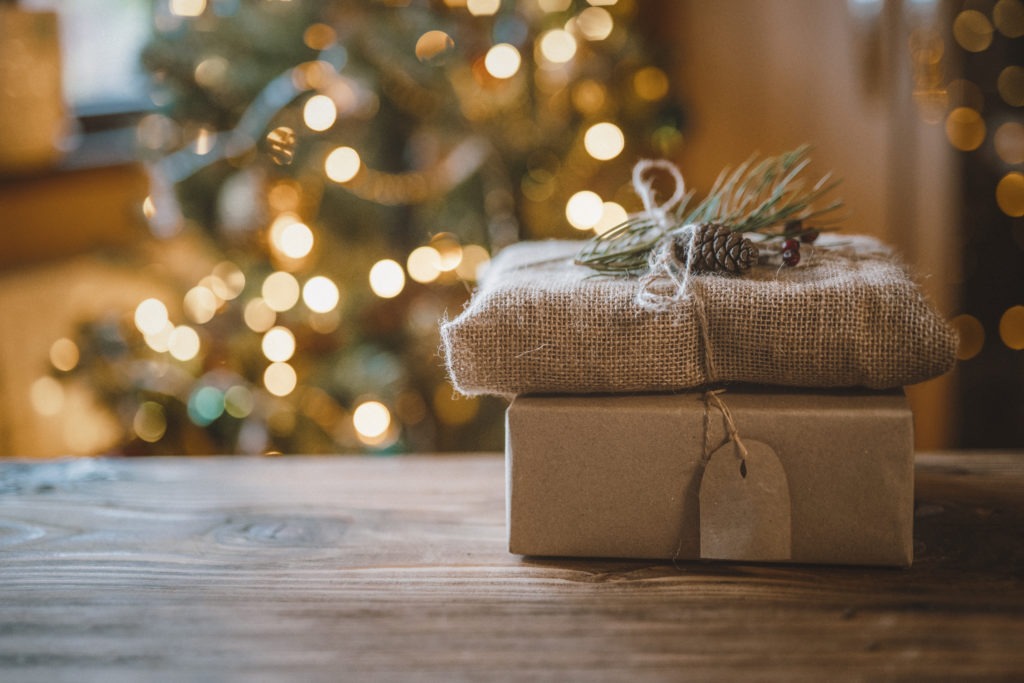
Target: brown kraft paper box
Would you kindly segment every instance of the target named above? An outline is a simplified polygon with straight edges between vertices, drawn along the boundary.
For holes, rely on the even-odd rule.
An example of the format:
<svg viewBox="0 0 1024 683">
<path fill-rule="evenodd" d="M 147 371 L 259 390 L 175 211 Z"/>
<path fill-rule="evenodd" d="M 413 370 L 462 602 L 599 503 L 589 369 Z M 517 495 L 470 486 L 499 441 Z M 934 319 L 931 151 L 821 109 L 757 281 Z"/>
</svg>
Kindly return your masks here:
<svg viewBox="0 0 1024 683">
<path fill-rule="evenodd" d="M 700 392 L 673 394 L 517 397 L 508 410 L 506 436 L 507 508 L 510 552 L 524 555 L 694 560 L 717 559 L 825 564 L 909 566 L 912 562 L 913 496 L 913 418 L 902 392 L 833 391 L 748 388 L 720 393 L 749 456 L 744 462 L 728 436 L 725 414 Z"/>
</svg>

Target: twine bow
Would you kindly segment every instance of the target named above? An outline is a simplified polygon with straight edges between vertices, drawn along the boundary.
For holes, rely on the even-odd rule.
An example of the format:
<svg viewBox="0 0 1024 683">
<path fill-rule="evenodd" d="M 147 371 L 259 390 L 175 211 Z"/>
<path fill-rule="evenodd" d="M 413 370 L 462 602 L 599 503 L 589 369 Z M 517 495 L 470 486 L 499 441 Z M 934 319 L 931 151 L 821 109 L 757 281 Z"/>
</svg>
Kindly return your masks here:
<svg viewBox="0 0 1024 683">
<path fill-rule="evenodd" d="M 640 278 L 636 301 L 641 308 L 651 311 L 665 310 L 677 302 L 688 298 L 691 290 L 690 278 L 691 268 L 689 261 L 682 263 L 676 255 L 673 242 L 678 239 L 687 240 L 688 251 L 693 247 L 696 236 L 695 225 L 686 225 L 670 234 L 666 234 L 650 252 L 647 273 Z M 640 214 L 656 223 L 665 234 L 673 228 L 667 213 L 685 197 L 685 182 L 678 168 L 667 160 L 642 160 L 633 167 L 632 180 L 634 190 L 641 200 L 644 208 Z M 674 181 L 673 193 L 665 202 L 657 204 L 652 182 L 644 177 L 651 171 L 656 169 L 667 172 Z M 667 279 L 671 284 L 671 292 L 665 293 L 657 285 Z"/>
</svg>

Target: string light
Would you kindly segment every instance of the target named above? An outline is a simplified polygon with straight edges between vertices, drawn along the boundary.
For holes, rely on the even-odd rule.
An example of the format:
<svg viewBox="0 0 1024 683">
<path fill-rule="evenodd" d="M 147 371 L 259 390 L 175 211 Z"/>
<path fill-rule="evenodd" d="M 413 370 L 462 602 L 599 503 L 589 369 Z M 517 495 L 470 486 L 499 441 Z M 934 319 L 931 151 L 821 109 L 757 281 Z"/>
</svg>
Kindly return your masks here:
<svg viewBox="0 0 1024 683">
<path fill-rule="evenodd" d="M 255 297 L 248 302 L 244 308 L 243 317 L 245 324 L 254 332 L 261 333 L 270 329 L 276 323 L 276 314 L 275 310 L 271 308 L 263 298 L 259 297 Z"/>
<path fill-rule="evenodd" d="M 467 0 L 466 5 L 469 12 L 474 16 L 491 16 L 497 13 L 500 7 L 501 0 Z"/>
<path fill-rule="evenodd" d="M 200 350 L 200 339 L 197 332 L 192 328 L 186 325 L 181 325 L 174 328 L 169 337 L 168 342 L 168 351 L 172 357 L 180 361 L 187 361 L 196 357 Z"/>
<path fill-rule="evenodd" d="M 577 45 L 575 38 L 569 33 L 562 29 L 552 29 L 541 35 L 537 43 L 540 54 L 548 61 L 555 64 L 562 64 L 571 60 L 576 55 Z"/>
<path fill-rule="evenodd" d="M 582 11 L 576 19 L 576 26 L 587 40 L 594 41 L 600 41 L 606 39 L 611 33 L 614 27 L 614 21 L 612 15 L 606 10 L 600 7 L 594 7 L 592 6 Z"/>
<path fill-rule="evenodd" d="M 168 319 L 158 331 L 144 335 L 144 341 L 151 349 L 159 353 L 164 353 L 168 351 L 171 337 L 175 327 Z"/>
<path fill-rule="evenodd" d="M 184 298 L 183 307 L 186 314 L 192 321 L 198 324 L 204 324 L 213 319 L 220 304 L 218 298 L 211 289 L 204 286 L 195 286 L 188 291 Z"/>
</svg>

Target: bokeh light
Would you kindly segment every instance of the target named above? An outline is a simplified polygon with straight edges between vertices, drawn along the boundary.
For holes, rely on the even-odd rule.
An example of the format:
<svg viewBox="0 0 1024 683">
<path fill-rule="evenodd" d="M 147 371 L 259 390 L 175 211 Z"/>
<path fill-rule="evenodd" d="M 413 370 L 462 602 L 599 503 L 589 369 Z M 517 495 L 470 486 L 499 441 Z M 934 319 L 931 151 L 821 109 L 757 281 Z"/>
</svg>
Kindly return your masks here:
<svg viewBox="0 0 1024 683">
<path fill-rule="evenodd" d="M 132 425 L 133 430 L 137 437 L 143 441 L 150 443 L 156 443 L 166 434 L 167 424 L 165 412 L 161 404 L 151 401 L 145 401 L 139 405 L 133 418 Z"/>
<path fill-rule="evenodd" d="M 555 64 L 562 64 L 568 62 L 576 55 L 577 45 L 575 38 L 568 32 L 562 29 L 553 29 L 547 31 L 540 36 L 537 43 L 540 54 L 545 60 Z"/>
<path fill-rule="evenodd" d="M 224 394 L 214 386 L 202 386 L 195 390 L 189 397 L 187 409 L 190 420 L 197 425 L 203 427 L 210 425 L 220 417 L 225 411 Z"/>
<path fill-rule="evenodd" d="M 997 79 L 997 88 L 1000 95 L 1005 102 L 1010 105 L 1015 107 L 1024 106 L 1024 67 L 1016 65 L 1012 65 L 1004 68 L 1000 73 Z"/>
<path fill-rule="evenodd" d="M 495 78 L 502 79 L 510 78 L 517 73 L 521 65 L 521 56 L 519 52 L 512 44 L 500 43 L 491 47 L 486 54 L 484 64 L 488 73 Z"/>
<path fill-rule="evenodd" d="M 628 218 L 628 214 L 624 207 L 617 203 L 609 201 L 602 204 L 602 214 L 599 220 L 593 227 L 595 233 L 602 234 L 624 222 Z"/>
<path fill-rule="evenodd" d="M 440 259 L 439 267 L 442 272 L 449 272 L 456 269 L 463 257 L 463 252 L 461 244 L 457 236 L 449 232 L 440 232 L 431 239 L 430 246 L 438 252 Z"/>
<path fill-rule="evenodd" d="M 289 273 L 282 271 L 277 271 L 265 278 L 261 291 L 263 300 L 270 309 L 277 312 L 287 311 L 294 307 L 300 298 L 300 286 L 295 277 Z"/>
<path fill-rule="evenodd" d="M 68 338 L 62 337 L 53 342 L 49 351 L 49 359 L 54 368 L 60 371 L 67 372 L 72 370 L 77 366 L 80 359 L 80 351 L 78 346 L 75 342 Z"/>
<path fill-rule="evenodd" d="M 1009 120 L 998 127 L 993 137 L 993 143 L 997 154 L 1006 164 L 1019 164 L 1024 163 L 1024 123 Z"/>
<path fill-rule="evenodd" d="M 173 329 L 168 340 L 168 351 L 172 357 L 180 361 L 187 361 L 196 357 L 200 350 L 200 339 L 198 333 L 192 328 L 186 325 L 179 325 Z"/>
<path fill-rule="evenodd" d="M 1005 36 L 1012 39 L 1024 36 L 1024 4 L 1019 0 L 999 0 L 993 9 L 993 18 L 996 29 Z"/>
<path fill-rule="evenodd" d="M 293 333 L 288 328 L 281 326 L 276 326 L 267 331 L 262 338 L 261 348 L 266 358 L 271 361 L 276 362 L 281 362 L 289 360 L 295 353 L 296 345 L 296 341 Z"/>
<path fill-rule="evenodd" d="M 600 7 L 589 7 L 581 12 L 576 19 L 576 25 L 580 32 L 587 40 L 596 41 L 600 41 L 606 39 L 611 33 L 614 27 L 614 21 L 612 15 L 606 10 Z"/>
<path fill-rule="evenodd" d="M 490 261 L 490 255 L 486 248 L 479 245 L 470 244 L 462 247 L 462 258 L 456 268 L 456 274 L 465 281 L 475 281 L 479 280 Z M 412 278 L 412 269 L 409 268 L 410 276 Z"/>
<path fill-rule="evenodd" d="M 234 300 L 244 289 L 246 279 L 244 273 L 233 263 L 229 261 L 222 261 L 215 266 L 212 272 L 213 276 L 210 286 L 216 296 L 226 301 Z"/>
<path fill-rule="evenodd" d="M 229 388 L 224 394 L 224 406 L 225 410 L 230 416 L 241 419 L 246 417 L 251 414 L 255 406 L 255 401 L 252 393 L 246 386 L 240 385 L 236 385 Z"/>
<path fill-rule="evenodd" d="M 357 406 L 352 415 L 353 425 L 359 437 L 363 439 L 374 440 L 384 435 L 391 423 L 391 413 L 385 405 L 377 401 L 365 401 Z"/>
<path fill-rule="evenodd" d="M 292 392 L 297 385 L 297 375 L 293 367 L 286 362 L 274 362 L 266 368 L 263 378 L 264 385 L 269 393 L 281 397 L 286 396 Z"/>
<path fill-rule="evenodd" d="M 329 25 L 322 23 L 315 23 L 306 28 L 303 35 L 303 41 L 307 47 L 313 50 L 322 51 L 332 46 L 337 41 L 337 35 L 335 30 Z"/>
<path fill-rule="evenodd" d="M 602 110 L 607 98 L 607 90 L 604 85 L 592 79 L 585 79 L 575 85 L 570 92 L 573 105 L 579 112 L 585 115 L 591 115 L 596 114 Z"/>
<path fill-rule="evenodd" d="M 270 131 L 266 137 L 267 145 L 271 158 L 276 164 L 284 166 L 291 164 L 294 159 L 294 153 L 297 140 L 295 132 L 292 128 L 285 126 L 279 126 Z"/>
<path fill-rule="evenodd" d="M 302 259 L 312 251 L 314 244 L 314 233 L 306 224 L 297 221 L 286 224 L 280 232 L 276 245 L 285 256 L 294 259 Z"/>
<path fill-rule="evenodd" d="M 173 15 L 183 17 L 197 17 L 202 15 L 206 8 L 206 0 L 170 0 L 169 5 L 169 10 Z"/>
<path fill-rule="evenodd" d="M 663 70 L 653 66 L 649 66 L 640 69 L 634 74 L 633 81 L 633 86 L 635 91 L 640 98 L 649 101 L 659 101 L 667 95 L 669 88 L 669 81 L 667 76 Z"/>
<path fill-rule="evenodd" d="M 566 207 L 566 217 L 571 226 L 579 230 L 587 230 L 592 228 L 600 221 L 603 211 L 603 202 L 600 196 L 594 192 L 585 190 L 575 193 L 568 201 Z"/>
<path fill-rule="evenodd" d="M 361 160 L 357 151 L 351 147 L 344 146 L 334 149 L 325 159 L 325 173 L 330 180 L 339 183 L 344 183 L 349 181 L 358 174 L 361 164 Z"/>
<path fill-rule="evenodd" d="M 410 278 L 417 282 L 425 284 L 435 281 L 441 274 L 441 256 L 437 250 L 429 246 L 422 246 L 412 250 L 407 259 L 407 267 Z"/>
<path fill-rule="evenodd" d="M 145 343 L 153 350 L 159 353 L 164 353 L 168 351 L 170 340 L 175 328 L 175 326 L 169 320 L 156 332 L 143 335 Z"/>
<path fill-rule="evenodd" d="M 303 110 L 303 119 L 307 127 L 316 132 L 321 132 L 330 128 L 335 122 L 338 114 L 336 105 L 331 98 L 325 95 L 314 95 L 305 104 Z"/>
<path fill-rule="evenodd" d="M 168 312 L 166 307 L 161 300 L 153 298 L 148 298 L 138 304 L 135 310 L 134 317 L 135 326 L 142 334 L 155 334 L 161 331 L 166 325 L 168 321 Z"/>
<path fill-rule="evenodd" d="M 1024 174 L 1017 172 L 1009 172 L 999 182 L 996 188 L 996 198 L 998 206 L 1006 215 L 1016 218 L 1024 216 Z"/>
<path fill-rule="evenodd" d="M 980 114 L 976 110 L 966 107 L 957 107 L 950 112 L 947 118 L 945 127 L 947 138 L 954 147 L 962 151 L 971 151 L 978 148 L 984 141 L 986 133 L 985 123 Z"/>
<path fill-rule="evenodd" d="M 956 355 L 959 360 L 963 361 L 971 359 L 980 353 L 984 345 L 985 339 L 984 328 L 978 319 L 968 314 L 962 314 L 953 318 L 950 323 L 957 333 L 959 338 L 959 343 Z"/>
<path fill-rule="evenodd" d="M 562 12 L 568 10 L 571 5 L 572 0 L 537 0 L 538 5 L 542 11 L 549 13 Z"/>
<path fill-rule="evenodd" d="M 500 8 L 501 0 L 467 0 L 466 5 L 469 12 L 475 16 L 491 16 L 497 13 Z"/>
<path fill-rule="evenodd" d="M 1006 310 L 1001 317 L 999 325 L 1000 336 L 1004 344 L 1011 349 L 1016 350 L 1024 350 L 1024 306 L 1020 305 L 1015 305 Z"/>
<path fill-rule="evenodd" d="M 430 61 L 436 57 L 445 53 L 454 48 L 455 42 L 446 32 L 439 30 L 430 30 L 421 35 L 415 46 L 415 53 L 417 58 L 422 62 Z"/>
<path fill-rule="evenodd" d="M 243 314 L 243 318 L 246 325 L 254 332 L 261 333 L 266 331 L 273 327 L 276 321 L 276 311 L 270 307 L 262 297 L 255 297 L 246 304 Z"/>
<path fill-rule="evenodd" d="M 993 36 L 993 28 L 987 17 L 982 12 L 975 10 L 964 10 L 958 14 L 953 23 L 953 35 L 958 44 L 964 49 L 970 52 L 981 52 L 988 48 L 991 44 Z"/>
<path fill-rule="evenodd" d="M 213 319 L 220 304 L 219 300 L 212 290 L 204 286 L 198 285 L 189 290 L 184 297 L 183 306 L 185 314 L 194 322 L 198 324 L 204 324 Z"/>
<path fill-rule="evenodd" d="M 302 298 L 306 306 L 312 311 L 319 313 L 326 313 L 332 310 L 338 305 L 340 298 L 340 293 L 336 283 L 324 276 L 314 276 L 305 283 L 302 290 Z"/>
<path fill-rule="evenodd" d="M 30 385 L 29 392 L 30 402 L 33 408 L 39 415 L 52 416 L 61 412 L 64 402 L 64 389 L 62 384 L 54 378 L 49 376 L 41 376 Z"/>
<path fill-rule="evenodd" d="M 405 283 L 405 274 L 400 264 L 390 259 L 383 259 L 374 264 L 369 273 L 369 281 L 372 291 L 381 298 L 392 298 L 398 295 L 403 290 Z"/>
<path fill-rule="evenodd" d="M 615 124 L 608 122 L 603 122 L 592 125 L 584 134 L 584 147 L 591 156 L 598 160 L 609 160 L 615 158 L 623 151 L 625 143 L 625 137 L 621 129 Z"/>
</svg>

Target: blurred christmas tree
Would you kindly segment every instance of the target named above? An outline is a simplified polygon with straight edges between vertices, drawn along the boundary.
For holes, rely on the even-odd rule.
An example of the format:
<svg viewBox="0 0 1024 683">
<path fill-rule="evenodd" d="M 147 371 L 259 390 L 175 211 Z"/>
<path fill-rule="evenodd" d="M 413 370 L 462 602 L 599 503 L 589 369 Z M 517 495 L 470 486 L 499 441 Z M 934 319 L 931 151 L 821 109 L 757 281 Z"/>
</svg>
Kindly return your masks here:
<svg viewBox="0 0 1024 683">
<path fill-rule="evenodd" d="M 664 72 L 652 65 L 634 28 L 633 0 L 419 0 L 162 0 L 156 9 L 154 38 L 143 56 L 162 112 L 145 117 L 138 128 L 141 147 L 152 166 L 153 190 L 143 210 L 157 236 L 201 235 L 213 260 L 194 264 L 173 300 L 149 299 L 121 320 L 88 322 L 80 333 L 81 361 L 69 373 L 87 381 L 124 423 L 126 452 L 310 452 L 500 448 L 502 403 L 454 398 L 437 355 L 437 322 L 446 311 L 458 312 L 492 252 L 522 237 L 582 237 L 620 222 L 634 201 L 626 185 L 631 165 L 641 156 L 670 155 L 681 139 Z"/>
</svg>

